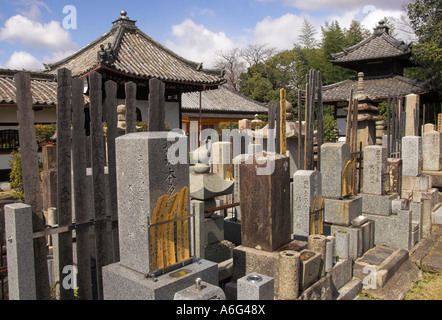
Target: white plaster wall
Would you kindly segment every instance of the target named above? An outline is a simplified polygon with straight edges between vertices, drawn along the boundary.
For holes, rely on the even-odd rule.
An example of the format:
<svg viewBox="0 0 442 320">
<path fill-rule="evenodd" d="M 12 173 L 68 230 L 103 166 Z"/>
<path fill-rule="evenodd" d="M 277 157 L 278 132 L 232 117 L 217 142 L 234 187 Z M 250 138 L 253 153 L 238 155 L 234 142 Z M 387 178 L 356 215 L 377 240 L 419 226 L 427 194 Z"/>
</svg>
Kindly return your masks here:
<svg viewBox="0 0 442 320">
<path fill-rule="evenodd" d="M 56 123 L 56 111 L 55 107 L 53 108 L 45 108 L 39 111 L 34 111 L 34 123 Z M 0 107 L 0 127 L 2 123 L 18 123 L 17 116 L 17 109 L 16 105 L 11 107 Z"/>
</svg>

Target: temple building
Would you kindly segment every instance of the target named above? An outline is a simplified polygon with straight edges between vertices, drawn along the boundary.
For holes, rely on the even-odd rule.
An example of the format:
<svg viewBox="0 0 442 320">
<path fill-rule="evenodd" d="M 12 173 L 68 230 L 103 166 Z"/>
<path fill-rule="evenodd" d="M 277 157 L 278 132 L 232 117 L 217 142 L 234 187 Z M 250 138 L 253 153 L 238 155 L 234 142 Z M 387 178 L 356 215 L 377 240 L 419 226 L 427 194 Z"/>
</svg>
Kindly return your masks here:
<svg viewBox="0 0 442 320">
<path fill-rule="evenodd" d="M 358 77 L 322 87 L 324 104 L 335 105 L 335 115 L 338 121 L 339 136 L 345 136 L 347 109 L 351 89 L 355 94 L 362 88 L 366 98 L 376 107 L 380 102 L 385 101 L 390 97 L 403 97 L 410 94 L 416 94 L 419 98 L 419 106 L 421 110 L 424 104 L 438 103 L 438 96 L 430 84 L 418 80 L 404 77 L 404 69 L 415 65 L 410 61 L 411 54 L 410 45 L 396 39 L 390 35 L 389 28 L 381 21 L 371 36 L 355 45 L 344 49 L 338 53 L 331 53 L 329 60 L 332 64 L 356 71 L 358 73 Z M 420 116 L 422 122 L 422 110 Z"/>
</svg>

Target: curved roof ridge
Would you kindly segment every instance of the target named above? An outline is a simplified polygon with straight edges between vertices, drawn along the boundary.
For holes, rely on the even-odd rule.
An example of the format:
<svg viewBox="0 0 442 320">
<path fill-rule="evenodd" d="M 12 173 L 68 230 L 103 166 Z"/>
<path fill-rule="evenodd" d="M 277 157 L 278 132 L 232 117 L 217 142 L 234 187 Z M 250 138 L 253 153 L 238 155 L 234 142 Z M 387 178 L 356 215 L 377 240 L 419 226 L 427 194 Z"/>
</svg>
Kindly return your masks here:
<svg viewBox="0 0 442 320">
<path fill-rule="evenodd" d="M 111 30 L 107 32 L 98 38 L 78 50 L 72 54 L 59 61 L 52 63 L 44 64 L 44 66 L 48 69 L 44 72 L 49 72 L 64 64 L 70 60 L 78 56 L 82 53 L 86 51 L 91 47 L 102 41 L 107 37 L 109 36 L 113 36 L 112 31 L 116 30 L 115 29 L 111 29 Z"/>
</svg>

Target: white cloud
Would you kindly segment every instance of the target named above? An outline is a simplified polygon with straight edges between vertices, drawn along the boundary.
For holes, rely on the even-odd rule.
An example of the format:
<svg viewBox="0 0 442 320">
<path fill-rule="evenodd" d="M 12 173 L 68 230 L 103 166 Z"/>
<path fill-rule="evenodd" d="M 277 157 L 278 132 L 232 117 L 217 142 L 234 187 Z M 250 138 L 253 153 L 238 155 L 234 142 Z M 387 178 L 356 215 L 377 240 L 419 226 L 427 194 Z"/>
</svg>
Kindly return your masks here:
<svg viewBox="0 0 442 320">
<path fill-rule="evenodd" d="M 213 68 L 217 57 L 216 52 L 222 50 L 228 50 L 237 46 L 224 32 L 213 32 L 205 28 L 204 25 L 198 25 L 190 19 L 187 19 L 180 24 L 172 26 L 172 34 L 175 40 L 166 40 L 166 47 L 189 60 L 197 62 L 204 62 L 204 68 Z"/>
<path fill-rule="evenodd" d="M 26 47 L 37 48 L 46 48 L 53 51 L 66 50 L 74 50 L 78 47 L 72 40 L 69 32 L 61 27 L 59 21 L 52 21 L 48 23 L 41 23 L 27 18 L 21 15 L 16 15 L 6 21 L 4 27 L 0 29 L 0 41 L 7 41 L 14 44 L 17 42 Z"/>
<path fill-rule="evenodd" d="M 20 51 L 19 52 L 15 51 L 14 52 L 9 59 L 4 65 L 1 65 L 1 68 L 23 70 L 21 69 L 30 70 L 39 70 L 43 69 L 43 67 L 42 62 L 30 54 L 26 52 Z"/>
<path fill-rule="evenodd" d="M 264 43 L 269 44 L 270 47 L 275 47 L 279 50 L 291 49 L 298 40 L 304 21 L 304 17 L 288 13 L 276 19 L 268 17 L 257 23 L 254 30 L 254 43 Z"/>
<path fill-rule="evenodd" d="M 378 25 L 380 21 L 387 17 L 389 21 L 394 23 L 396 28 L 395 27 L 396 38 L 399 40 L 407 41 L 413 40 L 413 35 L 409 33 L 401 31 L 402 27 L 399 25 L 402 17 L 407 15 L 403 11 L 399 10 L 389 10 L 379 9 L 372 5 L 368 5 L 361 8 L 345 12 L 343 15 L 338 15 L 332 16 L 327 20 L 330 22 L 334 20 L 338 21 L 342 28 L 349 28 L 352 20 L 357 20 L 361 22 L 361 26 L 371 31 Z"/>
<path fill-rule="evenodd" d="M 281 2 L 285 5 L 309 11 L 318 10 L 325 10 L 329 9 L 338 10 L 347 10 L 352 9 L 363 6 L 367 4 L 367 0 L 336 0 L 332 1 L 328 0 L 311 0 L 307 1 L 303 0 L 256 0 L 259 2 Z M 369 4 L 388 9 L 396 8 L 400 8 L 404 0 L 371 0 Z"/>
</svg>

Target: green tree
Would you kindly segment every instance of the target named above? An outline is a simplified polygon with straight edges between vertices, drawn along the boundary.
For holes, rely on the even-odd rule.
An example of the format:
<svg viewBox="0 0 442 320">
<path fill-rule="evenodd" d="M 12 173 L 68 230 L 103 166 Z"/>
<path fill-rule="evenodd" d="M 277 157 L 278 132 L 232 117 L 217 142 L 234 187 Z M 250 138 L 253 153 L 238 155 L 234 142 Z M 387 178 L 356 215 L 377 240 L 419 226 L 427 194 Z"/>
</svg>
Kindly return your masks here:
<svg viewBox="0 0 442 320">
<path fill-rule="evenodd" d="M 351 46 L 355 45 L 360 42 L 367 38 L 371 35 L 370 31 L 362 27 L 361 22 L 354 20 L 353 19 L 348 30 L 345 30 L 345 36 L 346 42 L 348 47 Z"/>
<path fill-rule="evenodd" d="M 316 29 L 315 28 L 312 23 L 311 24 L 308 20 L 304 19 L 303 24 L 303 28 L 302 26 L 300 37 L 299 35 L 298 39 L 302 47 L 308 49 L 312 49 L 317 47 L 318 43 L 315 37 L 317 33 Z"/>
<path fill-rule="evenodd" d="M 442 95 L 442 32 L 442 2 L 439 0 L 416 0 L 408 5 L 407 9 L 407 13 L 412 26 L 418 39 L 417 43 L 412 43 L 412 61 L 422 68 L 414 68 L 411 72 L 415 77 L 418 77 L 425 81 L 431 81 L 438 89 L 440 98 Z"/>
<path fill-rule="evenodd" d="M 321 70 L 323 75 L 323 84 L 332 84 L 349 78 L 355 76 L 355 72 L 338 66 L 333 65 L 328 61 L 330 57 L 330 53 L 334 53 L 341 52 L 343 48 L 347 47 L 348 43 L 344 32 L 337 21 L 333 21 L 329 24 L 330 23 L 326 22 L 324 27 L 321 27 L 322 33 L 322 39 L 321 48 L 323 56 L 324 62 L 323 69 Z"/>
</svg>

